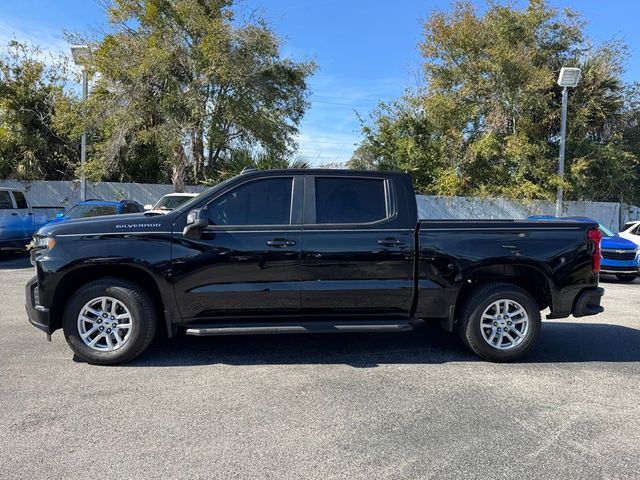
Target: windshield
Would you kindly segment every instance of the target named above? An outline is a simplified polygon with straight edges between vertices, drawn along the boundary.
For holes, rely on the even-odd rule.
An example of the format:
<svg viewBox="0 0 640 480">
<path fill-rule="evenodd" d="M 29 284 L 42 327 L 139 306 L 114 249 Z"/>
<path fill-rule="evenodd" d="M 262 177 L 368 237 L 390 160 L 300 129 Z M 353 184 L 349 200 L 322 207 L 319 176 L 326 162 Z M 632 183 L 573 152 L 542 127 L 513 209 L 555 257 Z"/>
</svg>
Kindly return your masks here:
<svg viewBox="0 0 640 480">
<path fill-rule="evenodd" d="M 599 228 L 604 237 L 612 237 L 616 235 L 613 233 L 603 225 L 601 224 L 599 224 Z"/>
<path fill-rule="evenodd" d="M 85 204 L 78 204 L 65 213 L 64 217 L 68 219 L 73 219 L 91 217 L 117 214 L 117 205 Z"/>
<path fill-rule="evenodd" d="M 172 210 L 176 208 L 189 200 L 194 197 L 188 196 L 165 196 L 158 201 L 152 209 L 168 210 Z"/>
</svg>

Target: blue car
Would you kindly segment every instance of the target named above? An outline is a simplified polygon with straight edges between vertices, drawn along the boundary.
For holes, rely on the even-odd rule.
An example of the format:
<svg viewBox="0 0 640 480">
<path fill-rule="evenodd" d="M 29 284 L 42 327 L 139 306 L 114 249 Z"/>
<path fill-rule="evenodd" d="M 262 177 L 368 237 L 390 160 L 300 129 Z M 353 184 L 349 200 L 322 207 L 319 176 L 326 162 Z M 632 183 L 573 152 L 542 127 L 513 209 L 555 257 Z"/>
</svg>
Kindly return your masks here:
<svg viewBox="0 0 640 480">
<path fill-rule="evenodd" d="M 82 218 L 110 215 L 137 213 L 144 211 L 142 205 L 137 202 L 129 200 L 117 201 L 108 201 L 93 199 L 80 202 L 71 208 L 65 214 L 58 214 L 56 218 L 50 222 L 50 224 L 57 223 L 67 220 Z"/>
<path fill-rule="evenodd" d="M 615 275 L 619 280 L 625 282 L 633 282 L 640 274 L 640 254 L 638 250 L 638 245 L 612 232 L 606 227 L 598 222 L 600 231 L 603 237 L 601 243 L 602 259 L 600 273 Z M 564 220 L 587 221 L 595 221 L 587 217 L 562 217 L 560 218 L 552 216 L 532 216 L 528 219 L 535 220 L 552 220 L 559 219 Z"/>
</svg>

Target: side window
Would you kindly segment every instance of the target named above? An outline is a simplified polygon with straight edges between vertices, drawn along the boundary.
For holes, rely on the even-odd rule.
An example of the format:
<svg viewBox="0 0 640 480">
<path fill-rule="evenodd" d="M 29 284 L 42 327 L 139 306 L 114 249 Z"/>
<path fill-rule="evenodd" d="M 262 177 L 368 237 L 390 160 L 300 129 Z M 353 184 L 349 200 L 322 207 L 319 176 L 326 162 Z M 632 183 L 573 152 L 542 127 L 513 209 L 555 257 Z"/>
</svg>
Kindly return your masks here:
<svg viewBox="0 0 640 480">
<path fill-rule="evenodd" d="M 13 209 L 13 204 L 10 195 L 8 191 L 0 191 L 0 210 L 4 210 Z"/>
<path fill-rule="evenodd" d="M 317 177 L 315 184 L 316 224 L 350 224 L 369 223 L 385 219 L 388 214 L 384 179 L 346 178 Z"/>
<path fill-rule="evenodd" d="M 208 207 L 210 221 L 215 225 L 290 225 L 291 213 L 292 187 L 292 177 L 286 178 L 274 178 L 257 180 L 241 185 L 211 202 Z"/>
<path fill-rule="evenodd" d="M 633 230 L 631 234 L 638 235 L 640 236 L 640 225 L 639 223 L 637 227 L 634 232 Z"/>
<path fill-rule="evenodd" d="M 21 209 L 27 209 L 28 207 L 25 197 L 23 193 L 19 191 L 13 191 L 13 195 L 16 203 L 16 208 Z"/>
</svg>

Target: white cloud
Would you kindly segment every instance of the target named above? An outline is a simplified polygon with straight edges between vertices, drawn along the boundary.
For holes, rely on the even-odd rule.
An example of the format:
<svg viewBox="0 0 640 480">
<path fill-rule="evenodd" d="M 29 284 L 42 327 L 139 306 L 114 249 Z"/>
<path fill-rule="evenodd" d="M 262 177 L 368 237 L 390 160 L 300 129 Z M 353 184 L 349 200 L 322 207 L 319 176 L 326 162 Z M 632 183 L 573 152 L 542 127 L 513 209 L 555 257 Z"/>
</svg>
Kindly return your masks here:
<svg viewBox="0 0 640 480">
<path fill-rule="evenodd" d="M 34 25 L 30 25 L 15 23 L 10 23 L 5 20 L 0 20 L 0 45 L 5 45 L 10 41 L 14 39 L 19 41 L 31 43 L 40 47 L 44 54 L 55 55 L 69 55 L 69 44 L 65 39 L 62 31 L 57 30 Z"/>
</svg>

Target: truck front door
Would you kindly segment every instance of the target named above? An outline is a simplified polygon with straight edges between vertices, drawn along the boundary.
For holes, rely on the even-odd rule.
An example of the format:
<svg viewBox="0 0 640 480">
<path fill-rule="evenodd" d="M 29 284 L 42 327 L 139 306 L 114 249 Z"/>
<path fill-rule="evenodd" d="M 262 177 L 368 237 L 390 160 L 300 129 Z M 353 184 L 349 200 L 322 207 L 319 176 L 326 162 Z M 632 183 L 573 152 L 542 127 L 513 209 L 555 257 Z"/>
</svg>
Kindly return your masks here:
<svg viewBox="0 0 640 480">
<path fill-rule="evenodd" d="M 209 226 L 204 229 L 200 239 L 194 241 L 185 239 L 179 231 L 174 233 L 173 259 L 172 266 L 176 297 L 183 317 L 189 319 L 259 314 L 297 314 L 300 310 L 300 259 L 303 177 L 269 175 L 265 178 L 248 179 L 215 197 L 208 205 Z"/>
<path fill-rule="evenodd" d="M 13 213 L 19 218 L 19 238 L 26 240 L 30 239 L 34 232 L 34 222 L 33 215 L 28 205 L 24 194 L 20 191 L 12 191 L 16 207 Z"/>
</svg>

